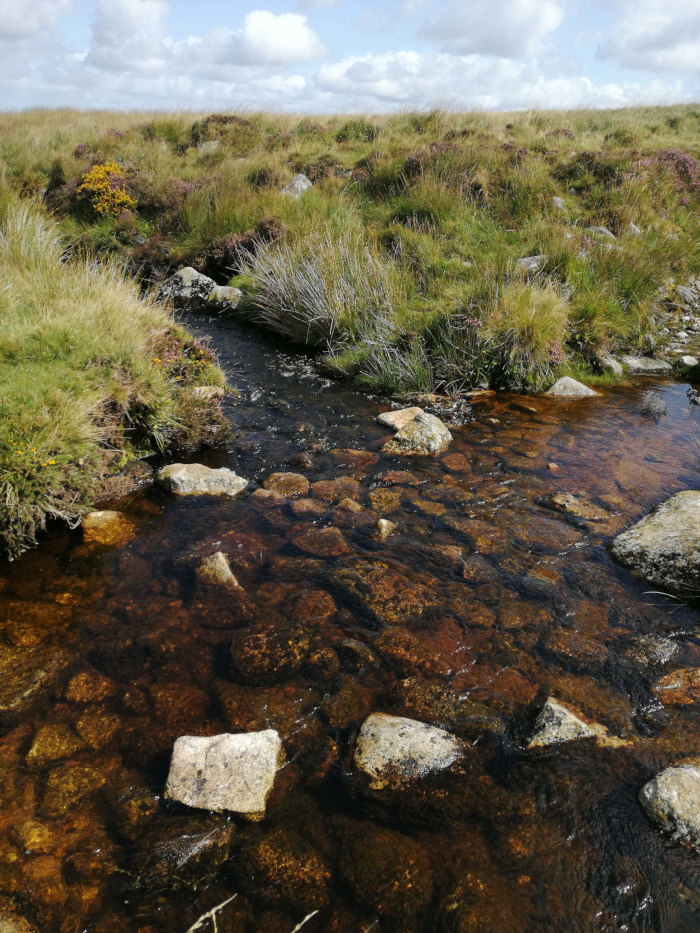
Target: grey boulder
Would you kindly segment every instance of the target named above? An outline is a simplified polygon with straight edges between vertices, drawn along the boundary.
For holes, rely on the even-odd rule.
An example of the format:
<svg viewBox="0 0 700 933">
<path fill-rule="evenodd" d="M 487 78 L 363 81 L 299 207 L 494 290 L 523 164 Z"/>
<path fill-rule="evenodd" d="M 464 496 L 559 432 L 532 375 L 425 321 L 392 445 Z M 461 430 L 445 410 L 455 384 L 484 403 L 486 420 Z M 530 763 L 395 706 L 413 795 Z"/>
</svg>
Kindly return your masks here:
<svg viewBox="0 0 700 933">
<path fill-rule="evenodd" d="M 628 369 L 630 373 L 637 374 L 654 374 L 667 372 L 671 370 L 671 365 L 666 361 L 650 357 L 639 357 L 629 355 L 622 357 L 621 361 Z"/>
<path fill-rule="evenodd" d="M 238 306 L 243 294 L 240 289 L 230 286 L 225 286 L 215 285 L 211 291 L 207 299 L 207 304 L 213 309 L 219 311 L 229 311 L 234 309 Z"/>
<path fill-rule="evenodd" d="M 210 278 L 191 267 L 185 267 L 172 275 L 166 281 L 162 283 L 158 291 L 158 298 L 163 299 L 169 299 L 178 310 L 206 305 L 212 292 L 217 288 L 216 282 Z"/>
<path fill-rule="evenodd" d="M 566 706 L 550 696 L 544 705 L 536 721 L 533 735 L 527 748 L 545 747 L 585 738 L 594 738 L 600 745 L 617 746 L 625 743 L 621 740 L 609 735 L 606 729 L 598 723 L 584 721 L 581 717 Z"/>
<path fill-rule="evenodd" d="M 273 786 L 276 774 L 284 759 L 283 747 L 278 732 L 270 729 L 258 732 L 237 734 L 225 734 L 209 737 L 182 736 L 175 741 L 164 797 L 194 808 L 215 812 L 228 811 L 252 820 L 259 820 L 264 817 L 268 798 Z"/>
<path fill-rule="evenodd" d="M 643 519 L 616 537 L 611 546 L 612 555 L 634 574 L 653 584 L 678 593 L 696 587 L 700 575 L 700 491 L 684 491 L 671 496 Z"/>
<path fill-rule="evenodd" d="M 639 802 L 642 809 L 651 822 L 681 842 L 700 848 L 700 762 L 693 760 L 677 766 L 666 768 L 643 786 L 639 794 Z"/>
<path fill-rule="evenodd" d="M 293 177 L 289 183 L 283 188 L 281 193 L 286 196 L 297 199 L 303 195 L 305 191 L 313 187 L 313 183 L 304 174 L 300 173 Z"/>
<path fill-rule="evenodd" d="M 417 407 L 409 408 L 380 414 L 377 419 L 382 424 L 395 430 L 395 436 L 383 446 L 384 453 L 403 455 L 436 455 L 446 450 L 452 440 L 452 435 L 444 423 L 438 418 Z"/>
<path fill-rule="evenodd" d="M 594 390 L 572 378 L 564 376 L 557 380 L 545 393 L 547 396 L 558 397 L 573 398 L 590 397 L 599 395 Z"/>
<path fill-rule="evenodd" d="M 161 469 L 157 475 L 157 482 L 177 495 L 199 495 L 204 494 L 234 497 L 240 493 L 248 487 L 248 481 L 226 468 L 213 469 L 200 464 L 173 464 Z"/>
</svg>

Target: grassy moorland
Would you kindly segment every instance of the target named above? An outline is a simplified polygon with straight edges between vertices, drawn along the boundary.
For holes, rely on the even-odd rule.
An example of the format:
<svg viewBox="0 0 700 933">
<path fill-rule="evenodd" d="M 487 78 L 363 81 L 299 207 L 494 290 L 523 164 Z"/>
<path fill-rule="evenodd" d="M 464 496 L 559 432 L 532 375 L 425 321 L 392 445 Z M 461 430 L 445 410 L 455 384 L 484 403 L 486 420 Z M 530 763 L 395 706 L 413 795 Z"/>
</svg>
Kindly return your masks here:
<svg viewBox="0 0 700 933">
<path fill-rule="evenodd" d="M 113 253 L 127 259 L 146 283 L 183 264 L 193 264 L 223 284 L 231 279 L 248 293 L 241 311 L 268 328 L 318 349 L 330 369 L 391 392 L 457 391 L 482 382 L 538 389 L 563 372 L 593 374 L 599 352 L 654 347 L 659 297 L 700 269 L 700 105 L 611 111 L 535 112 L 504 114 L 419 112 L 387 117 L 299 117 L 269 115 L 36 112 L 0 115 L 0 160 L 13 187 L 24 195 L 44 193 L 65 237 L 79 253 Z M 315 184 L 298 201 L 281 194 L 281 187 L 300 171 Z M 534 274 L 516 267 L 518 257 L 546 256 Z M 589 232 L 592 226 L 607 227 L 617 241 Z"/>
<path fill-rule="evenodd" d="M 111 259 L 98 265 L 82 259 L 66 262 L 66 248 L 55 224 L 34 207 L 20 202 L 0 184 L 0 550 L 14 554 L 32 542 L 49 517 L 75 522 L 90 504 L 102 476 L 128 458 L 151 453 L 175 443 L 198 443 L 215 424 L 218 411 L 193 396 L 188 385 L 224 381 L 210 350 L 190 338 L 154 300 L 143 300 L 135 283 L 126 279 L 120 266 Z"/>
</svg>

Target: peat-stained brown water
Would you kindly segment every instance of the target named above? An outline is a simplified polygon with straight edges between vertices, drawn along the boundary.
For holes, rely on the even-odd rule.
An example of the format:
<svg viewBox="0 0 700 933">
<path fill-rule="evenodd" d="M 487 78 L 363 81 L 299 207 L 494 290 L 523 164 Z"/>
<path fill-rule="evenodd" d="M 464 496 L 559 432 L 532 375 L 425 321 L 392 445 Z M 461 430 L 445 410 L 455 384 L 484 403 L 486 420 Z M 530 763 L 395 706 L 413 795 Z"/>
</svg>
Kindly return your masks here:
<svg viewBox="0 0 700 933">
<path fill-rule="evenodd" d="M 202 913 L 238 894 L 217 916 L 218 930 L 287 932 L 314 910 L 307 931 L 688 931 L 700 929 L 700 857 L 653 830 L 636 804 L 639 789 L 660 767 L 700 751 L 700 707 L 675 693 L 662 705 L 653 685 L 675 669 L 700 666 L 696 610 L 642 585 L 608 558 L 613 535 L 671 493 L 700 486 L 697 434 L 699 409 L 688 406 L 684 384 L 658 383 L 669 412 L 658 424 L 641 416 L 641 386 L 574 402 L 495 395 L 474 406 L 474 421 L 456 429 L 449 453 L 437 459 L 390 459 L 379 452 L 386 435 L 373 418 L 388 405 L 321 378 L 303 357 L 287 354 L 228 321 L 199 319 L 192 326 L 211 334 L 240 396 L 225 403 L 236 435 L 229 448 L 209 455 L 209 465 L 228 465 L 257 485 L 273 471 L 296 469 L 313 482 L 352 476 L 360 504 L 399 524 L 397 533 L 381 543 L 368 512 L 353 513 L 321 498 L 272 506 L 248 494 L 235 501 L 172 498 L 156 491 L 141 493 L 123 508 L 138 526 L 134 539 L 118 549 L 86 548 L 78 533 L 56 532 L 34 552 L 0 570 L 0 906 L 25 917 L 42 933 L 185 932 Z M 179 735 L 253 730 L 278 728 L 288 754 L 263 823 L 255 825 L 169 806 L 161 799 L 173 741 Z M 433 805 L 369 801 L 356 794 L 350 759 L 359 726 L 372 710 L 399 714 L 443 726 L 473 744 L 468 775 Z M 527 751 L 536 713 L 550 694 L 597 721 L 627 743 L 610 749 L 585 741 Z M 246 595 L 236 596 L 196 582 L 199 560 L 219 549 L 227 554 Z M 542 495 L 562 491 L 584 497 L 598 510 L 597 521 L 576 521 L 540 505 Z M 317 535 L 332 525 L 339 535 Z"/>
</svg>

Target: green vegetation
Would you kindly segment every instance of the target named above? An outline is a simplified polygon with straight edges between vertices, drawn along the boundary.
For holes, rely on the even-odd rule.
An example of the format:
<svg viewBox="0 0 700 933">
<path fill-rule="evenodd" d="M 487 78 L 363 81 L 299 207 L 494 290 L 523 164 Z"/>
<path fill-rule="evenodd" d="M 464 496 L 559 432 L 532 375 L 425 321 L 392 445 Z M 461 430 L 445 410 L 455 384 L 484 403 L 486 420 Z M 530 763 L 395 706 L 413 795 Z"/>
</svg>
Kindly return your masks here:
<svg viewBox="0 0 700 933">
<path fill-rule="evenodd" d="M 127 280 L 115 259 L 98 264 L 84 260 L 67 261 L 66 250 L 55 224 L 30 205 L 20 203 L 0 185 L 0 470 L 0 549 L 15 554 L 33 542 L 48 518 L 61 518 L 73 524 L 86 509 L 103 475 L 120 460 L 161 450 L 167 445 L 197 443 L 223 419 L 215 407 L 196 398 L 189 387 L 193 384 L 223 384 L 223 376 L 209 350 L 174 324 L 166 311 L 149 299 L 142 300 L 136 283 Z"/>
<path fill-rule="evenodd" d="M 648 350 L 656 344 L 660 292 L 700 271 L 700 106 L 506 114 L 419 112 L 386 117 L 300 118 L 259 113 L 196 115 L 36 112 L 0 115 L 0 162 L 15 190 L 44 199 L 76 253 L 110 252 L 127 259 L 145 284 L 156 282 L 178 266 L 190 263 L 222 283 L 231 280 L 248 292 L 239 309 L 264 326 L 318 349 L 329 369 L 391 392 L 458 391 L 480 383 L 537 390 L 559 373 L 594 374 L 599 353 L 627 349 Z M 101 210 L 85 183 L 107 179 L 107 206 L 118 200 L 129 209 Z M 315 184 L 298 200 L 282 195 L 281 188 L 300 171 Z M 519 257 L 545 256 L 535 272 L 516 266 Z M 607 227 L 617 240 L 591 233 L 590 227 Z"/>
</svg>

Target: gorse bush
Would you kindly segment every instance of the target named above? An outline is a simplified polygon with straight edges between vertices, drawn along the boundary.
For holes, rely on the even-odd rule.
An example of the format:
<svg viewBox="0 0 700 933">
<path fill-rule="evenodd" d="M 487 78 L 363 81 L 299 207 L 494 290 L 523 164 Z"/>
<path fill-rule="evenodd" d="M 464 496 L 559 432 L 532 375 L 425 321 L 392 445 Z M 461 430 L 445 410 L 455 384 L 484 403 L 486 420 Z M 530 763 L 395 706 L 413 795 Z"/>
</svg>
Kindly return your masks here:
<svg viewBox="0 0 700 933">
<path fill-rule="evenodd" d="M 124 184 L 122 172 L 118 164 L 111 161 L 100 165 L 96 165 L 86 173 L 77 193 L 87 199 L 95 212 L 100 215 L 118 217 L 125 212 L 136 209 L 136 200 L 130 196 Z"/>
</svg>

